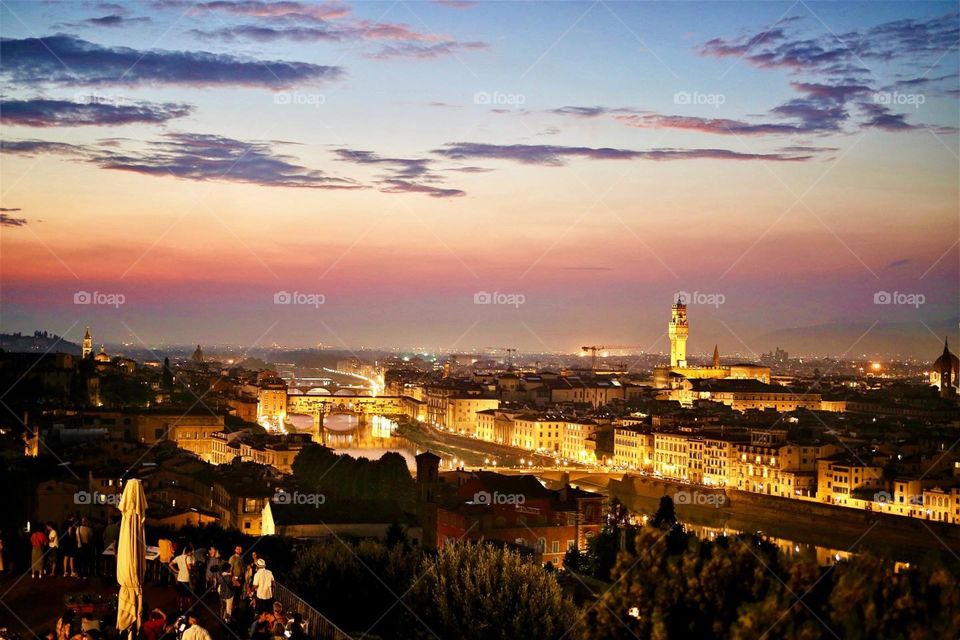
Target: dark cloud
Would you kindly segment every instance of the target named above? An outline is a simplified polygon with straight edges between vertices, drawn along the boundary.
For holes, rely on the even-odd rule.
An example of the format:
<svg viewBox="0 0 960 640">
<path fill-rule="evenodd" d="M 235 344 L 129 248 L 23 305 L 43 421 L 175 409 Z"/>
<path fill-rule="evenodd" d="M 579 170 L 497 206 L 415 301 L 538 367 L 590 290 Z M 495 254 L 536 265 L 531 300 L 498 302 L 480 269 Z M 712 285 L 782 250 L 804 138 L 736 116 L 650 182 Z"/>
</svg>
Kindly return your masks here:
<svg viewBox="0 0 960 640">
<path fill-rule="evenodd" d="M 775 122 L 753 122 L 737 119 L 665 114 L 661 114 L 629 108 L 567 106 L 549 111 L 554 114 L 581 118 L 592 118 L 608 116 L 630 127 L 659 129 L 664 128 L 686 130 L 722 135 L 764 135 L 803 134 L 838 131 L 849 116 L 844 105 L 850 98 L 871 91 L 866 85 L 851 84 L 792 83 L 794 88 L 805 96 L 791 100 L 770 110 L 769 115 L 783 121 Z"/>
<path fill-rule="evenodd" d="M 887 266 L 889 268 L 897 268 L 908 265 L 912 261 L 909 259 L 899 259 L 890 262 Z"/>
<path fill-rule="evenodd" d="M 870 29 L 856 40 L 861 56 L 878 58 L 888 60 L 902 56 L 916 57 L 926 55 L 940 56 L 944 52 L 956 48 L 960 34 L 960 17 L 956 12 L 925 20 L 903 19 L 881 24 Z"/>
<path fill-rule="evenodd" d="M 593 106 L 589 107 L 581 106 L 566 106 L 559 108 L 550 110 L 549 112 L 557 115 L 572 116 L 582 118 L 593 118 L 605 115 L 628 114 L 640 114 L 645 112 L 639 110 L 628 108 L 613 108 L 602 106 Z"/>
<path fill-rule="evenodd" d="M 466 195 L 464 191 L 457 189 L 435 187 L 430 185 L 421 184 L 398 179 L 389 179 L 382 181 L 381 191 L 388 193 L 422 193 L 437 198 L 458 197 Z"/>
<path fill-rule="evenodd" d="M 307 168 L 296 163 L 291 157 L 276 153 L 268 142 L 247 142 L 216 135 L 171 133 L 156 141 L 149 142 L 143 151 L 100 149 L 90 155 L 89 161 L 105 169 L 118 170 L 157 176 L 170 176 L 199 181 L 227 181 L 281 187 L 337 189 L 361 188 L 359 184 L 347 179 L 331 177 L 320 171 Z"/>
<path fill-rule="evenodd" d="M 0 139 L 0 152 L 7 154 L 28 156 L 32 156 L 40 154 L 61 154 L 65 155 L 78 154 L 83 152 L 83 148 L 73 144 L 35 139 L 19 140 Z"/>
<path fill-rule="evenodd" d="M 101 27 L 115 27 L 128 26 L 132 24 L 140 24 L 152 22 L 149 17 L 139 17 L 129 18 L 117 13 L 91 18 L 82 21 L 82 24 Z"/>
<path fill-rule="evenodd" d="M 321 23 L 309 26 L 272 25 L 263 23 L 224 27 L 212 30 L 191 30 L 192 34 L 205 39 L 216 39 L 231 42 L 240 39 L 246 39 L 264 42 L 287 40 L 299 42 L 379 40 L 410 42 L 432 42 L 449 44 L 454 42 L 451 39 L 416 31 L 405 25 L 393 23 L 377 23 L 369 21 L 353 21 L 349 24 Z"/>
<path fill-rule="evenodd" d="M 563 115 L 570 115 L 578 117 L 589 118 L 597 117 L 609 113 L 609 109 L 599 106 L 590 107 L 574 106 L 566 106 L 564 107 L 552 110 L 552 113 Z"/>
<path fill-rule="evenodd" d="M 430 176 L 429 166 L 431 159 L 417 159 L 382 157 L 373 152 L 369 151 L 340 148 L 334 151 L 339 160 L 356 164 L 375 165 L 384 165 L 391 168 L 397 178 L 414 179 Z"/>
<path fill-rule="evenodd" d="M 292 1 L 267 2 L 254 0 L 219 0 L 197 3 L 190 0 L 160 0 L 160 4 L 175 8 L 187 8 L 192 13 L 202 13 L 203 11 L 220 12 L 249 17 L 264 18 L 278 18 L 296 21 L 324 21 L 348 16 L 351 12 L 350 8 L 342 3 L 334 1 L 315 3 Z"/>
<path fill-rule="evenodd" d="M 10 208 L 8 207 L 0 207 L 0 212 L 16 212 L 21 211 L 21 208 L 17 207 Z"/>
<path fill-rule="evenodd" d="M 501 145 L 467 142 L 449 143 L 442 148 L 433 151 L 437 154 L 451 159 L 460 160 L 475 158 L 509 160 L 525 164 L 532 164 L 546 166 L 563 166 L 568 158 L 585 158 L 597 160 L 631 160 L 635 159 L 660 160 L 702 159 L 743 160 L 804 161 L 812 157 L 803 155 L 744 153 L 723 149 L 673 149 L 669 148 L 641 150 L 543 145 Z"/>
<path fill-rule="evenodd" d="M 445 169 L 447 171 L 452 171 L 464 173 L 485 173 L 494 171 L 494 169 L 475 166 L 465 166 L 461 167 L 453 167 Z"/>
<path fill-rule="evenodd" d="M 288 40 L 296 42 L 339 41 L 344 40 L 344 33 L 340 30 L 328 26 L 318 27 L 275 27 L 264 25 L 241 25 L 234 27 L 224 27 L 212 30 L 204 30 L 196 29 L 189 31 L 192 35 L 208 40 L 214 39 L 229 42 L 245 39 L 261 42 L 271 42 L 279 40 Z"/>
<path fill-rule="evenodd" d="M 139 50 L 125 47 L 107 47 L 71 36 L 62 34 L 44 38 L 6 39 L 0 41 L 0 54 L 4 62 L 0 69 L 0 77 L 17 84 L 110 85 L 168 84 L 198 86 L 256 86 L 278 89 L 287 88 L 302 81 L 332 80 L 342 76 L 342 68 L 301 62 L 244 59 L 231 55 L 194 51 Z"/>
<path fill-rule="evenodd" d="M 910 131 L 918 128 L 922 128 L 907 122 L 905 114 L 894 113 L 887 107 L 883 105 L 875 103 L 862 103 L 860 106 L 867 118 L 862 124 L 863 127 L 877 129 L 892 132 Z"/>
<path fill-rule="evenodd" d="M 812 37 L 799 37 L 776 25 L 757 34 L 738 38 L 715 38 L 705 43 L 700 49 L 701 54 L 718 57 L 735 57 L 762 68 L 786 68 L 798 71 L 819 71 L 834 75 L 858 75 L 866 70 L 862 61 L 868 59 L 915 61 L 929 55 L 938 55 L 956 47 L 960 30 L 956 13 L 924 20 L 906 19 L 884 23 L 871 28 L 837 35 L 829 32 Z"/>
<path fill-rule="evenodd" d="M 811 97 L 813 98 L 796 98 L 776 107 L 770 111 L 774 115 L 789 119 L 794 119 L 799 121 L 794 130 L 799 133 L 830 132 L 841 130 L 843 124 L 849 118 L 849 114 L 843 103 L 830 98 Z"/>
<path fill-rule="evenodd" d="M 192 107 L 185 104 L 140 102 L 127 104 L 102 101 L 76 102 L 61 100 L 35 98 L 27 100 L 0 100 L 0 122 L 5 124 L 38 127 L 75 126 L 114 126 L 135 123 L 161 123 L 190 114 Z"/>
<path fill-rule="evenodd" d="M 862 84 L 839 84 L 835 85 L 831 84 L 796 82 L 792 82 L 791 86 L 799 92 L 815 98 L 820 98 L 843 102 L 854 96 L 871 92 L 870 87 Z"/>
<path fill-rule="evenodd" d="M 784 153 L 797 154 L 797 153 L 804 154 L 827 153 L 839 151 L 839 147 L 811 146 L 807 145 L 796 145 L 783 147 L 779 150 Z"/>
<path fill-rule="evenodd" d="M 17 218 L 9 216 L 5 213 L 0 213 L 0 226 L 18 227 L 27 224 L 27 220 L 23 218 Z M 6 210 L 0 210 L 1 212 Z"/>
<path fill-rule="evenodd" d="M 0 141 L 0 148 L 3 152 L 30 156 L 42 153 L 57 153 L 78 161 L 90 163 L 104 169 L 130 172 L 154 176 L 179 178 L 198 181 L 222 181 L 254 184 L 263 186 L 325 189 L 350 189 L 363 188 L 360 184 L 348 179 L 334 177 L 298 164 L 293 158 L 276 152 L 270 142 L 245 141 L 209 134 L 169 133 L 156 140 L 140 143 L 124 139 L 103 140 L 99 146 L 84 146 L 36 140 Z"/>
<path fill-rule="evenodd" d="M 411 59 L 430 59 L 452 55 L 462 51 L 470 51 L 487 49 L 488 45 L 482 42 L 458 42 L 448 41 L 430 44 L 416 43 L 404 43 L 384 46 L 378 51 L 367 56 L 376 59 L 413 58 Z"/>
<path fill-rule="evenodd" d="M 666 128 L 697 131 L 710 134 L 729 135 L 750 135 L 783 134 L 806 132 L 797 125 L 778 123 L 754 124 L 739 120 L 719 118 L 707 118 L 691 116 L 649 114 L 641 116 L 623 116 L 616 118 L 629 126 L 639 128 Z"/>
<path fill-rule="evenodd" d="M 452 197 L 466 194 L 458 189 L 442 188 L 423 183 L 434 183 L 443 182 L 443 178 L 431 170 L 432 159 L 384 157 L 370 151 L 340 148 L 333 151 L 339 160 L 356 164 L 381 166 L 390 172 L 380 179 L 381 190 L 387 193 L 424 193 L 433 197 Z"/>
</svg>

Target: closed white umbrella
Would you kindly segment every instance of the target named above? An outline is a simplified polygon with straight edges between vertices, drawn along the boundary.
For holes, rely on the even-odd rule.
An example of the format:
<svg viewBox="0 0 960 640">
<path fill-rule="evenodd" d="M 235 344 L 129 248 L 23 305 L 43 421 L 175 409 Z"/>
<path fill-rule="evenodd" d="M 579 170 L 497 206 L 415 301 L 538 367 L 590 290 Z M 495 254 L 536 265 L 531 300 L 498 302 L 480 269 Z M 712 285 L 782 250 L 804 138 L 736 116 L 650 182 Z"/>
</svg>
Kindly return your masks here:
<svg viewBox="0 0 960 640">
<path fill-rule="evenodd" d="M 146 550 L 144 524 L 147 505 L 146 497 L 140 481 L 136 479 L 130 479 L 126 483 L 119 506 L 122 516 L 116 554 L 117 568 L 116 574 L 120 590 L 118 601 L 117 629 L 121 631 L 129 630 L 131 639 L 135 631 L 139 631 L 143 604 L 143 593 L 142 586 L 146 562 L 145 555 Z"/>
</svg>

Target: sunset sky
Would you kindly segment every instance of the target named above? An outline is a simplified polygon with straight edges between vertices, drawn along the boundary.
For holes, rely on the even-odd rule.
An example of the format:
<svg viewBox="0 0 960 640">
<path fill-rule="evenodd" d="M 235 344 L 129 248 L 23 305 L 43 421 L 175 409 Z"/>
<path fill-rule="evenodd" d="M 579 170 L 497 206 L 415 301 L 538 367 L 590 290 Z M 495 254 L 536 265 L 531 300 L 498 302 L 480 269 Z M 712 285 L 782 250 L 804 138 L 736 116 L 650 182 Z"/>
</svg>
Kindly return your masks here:
<svg viewBox="0 0 960 640">
<path fill-rule="evenodd" d="M 453 348 L 513 346 L 530 351 L 574 351 L 582 344 L 637 344 L 663 351 L 671 298 L 678 290 L 720 296 L 723 304 L 691 304 L 691 352 L 757 353 L 775 347 L 769 333 L 794 327 L 896 325 L 935 357 L 947 330 L 956 337 L 958 306 L 958 19 L 955 2 L 872 3 L 366 2 L 356 4 L 246 1 L 6 2 L 0 3 L 2 111 L 1 329 L 5 332 L 47 329 L 78 341 L 88 323 L 104 342 Z M 123 305 L 74 304 L 76 292 L 123 294 Z M 323 294 L 323 305 L 274 304 L 275 293 Z M 519 294 L 524 304 L 474 304 L 477 292 Z M 922 295 L 923 303 L 874 304 L 878 292 Z M 790 345 L 810 354 L 824 351 L 812 338 Z"/>
</svg>

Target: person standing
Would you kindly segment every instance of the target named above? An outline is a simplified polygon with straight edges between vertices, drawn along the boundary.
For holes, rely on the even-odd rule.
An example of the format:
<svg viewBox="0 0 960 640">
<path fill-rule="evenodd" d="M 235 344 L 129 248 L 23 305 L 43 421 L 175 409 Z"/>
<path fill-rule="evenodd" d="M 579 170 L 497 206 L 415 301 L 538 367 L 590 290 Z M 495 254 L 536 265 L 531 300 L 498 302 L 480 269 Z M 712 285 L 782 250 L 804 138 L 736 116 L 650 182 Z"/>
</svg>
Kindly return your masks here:
<svg viewBox="0 0 960 640">
<path fill-rule="evenodd" d="M 238 545 L 235 547 L 233 555 L 232 554 L 228 560 L 231 573 L 238 583 L 243 578 L 244 570 L 244 564 L 242 554 L 242 547 Z"/>
<path fill-rule="evenodd" d="M 222 559 L 216 547 L 211 546 L 208 550 L 205 568 L 205 580 L 206 588 L 208 589 L 216 586 L 219 575 L 219 568 L 222 562 Z"/>
<path fill-rule="evenodd" d="M 175 549 L 173 541 L 165 537 L 161 537 L 158 542 L 158 559 L 161 568 L 160 572 L 159 581 L 161 585 L 168 585 L 170 581 L 171 572 L 168 568 L 170 564 L 175 556 Z"/>
<path fill-rule="evenodd" d="M 94 559 L 93 531 L 89 523 L 88 519 L 85 517 L 81 519 L 80 524 L 76 529 L 77 547 L 77 555 L 80 575 L 85 578 L 93 575 L 94 571 L 93 565 Z"/>
<path fill-rule="evenodd" d="M 256 563 L 257 570 L 253 578 L 252 585 L 254 587 L 257 607 L 257 611 L 271 611 L 273 603 L 273 591 L 274 577 L 271 571 L 266 568 L 266 562 L 262 559 L 258 559 Z"/>
<path fill-rule="evenodd" d="M 77 544 L 76 529 L 72 524 L 65 528 L 65 532 L 59 542 L 60 553 L 62 557 L 63 573 L 63 577 L 78 577 L 76 563 L 76 554 Z"/>
<path fill-rule="evenodd" d="M 230 566 L 226 562 L 215 569 L 215 574 L 218 594 L 221 600 L 221 617 L 226 622 L 230 622 L 233 616 L 233 606 L 237 591 L 237 587 Z"/>
<path fill-rule="evenodd" d="M 44 554 L 49 542 L 47 534 L 42 530 L 37 530 L 30 536 L 31 552 L 31 578 L 42 578 L 44 573 Z"/>
<path fill-rule="evenodd" d="M 56 575 L 57 566 L 59 557 L 59 537 L 52 522 L 48 522 L 46 526 L 46 531 L 48 538 L 48 572 L 51 577 Z"/>
<path fill-rule="evenodd" d="M 189 609 L 192 592 L 190 586 L 191 569 L 193 565 L 193 556 L 192 549 L 187 544 L 171 562 L 169 566 L 176 576 L 176 589 L 178 600 L 178 605 L 181 611 Z"/>
</svg>

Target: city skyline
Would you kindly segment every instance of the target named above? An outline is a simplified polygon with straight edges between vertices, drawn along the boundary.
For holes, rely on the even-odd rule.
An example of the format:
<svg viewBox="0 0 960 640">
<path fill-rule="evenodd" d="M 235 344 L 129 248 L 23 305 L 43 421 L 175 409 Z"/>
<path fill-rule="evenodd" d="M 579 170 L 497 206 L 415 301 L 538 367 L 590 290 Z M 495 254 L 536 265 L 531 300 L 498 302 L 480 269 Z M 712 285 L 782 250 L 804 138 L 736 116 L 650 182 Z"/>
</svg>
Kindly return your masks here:
<svg viewBox="0 0 960 640">
<path fill-rule="evenodd" d="M 776 346 L 807 354 L 874 353 L 929 356 L 958 335 L 957 16 L 951 3 L 772 3 L 759 5 L 564 3 L 288 3 L 162 1 L 124 6 L 105 3 L 3 3 L 2 51 L 2 332 L 49 330 L 77 342 L 88 324 L 111 342 L 366 347 L 474 348 L 507 345 L 531 352 L 576 352 L 581 344 L 650 344 L 646 351 L 666 350 L 666 308 L 679 291 L 702 297 L 691 305 L 691 353 L 762 353 Z"/>
</svg>

